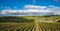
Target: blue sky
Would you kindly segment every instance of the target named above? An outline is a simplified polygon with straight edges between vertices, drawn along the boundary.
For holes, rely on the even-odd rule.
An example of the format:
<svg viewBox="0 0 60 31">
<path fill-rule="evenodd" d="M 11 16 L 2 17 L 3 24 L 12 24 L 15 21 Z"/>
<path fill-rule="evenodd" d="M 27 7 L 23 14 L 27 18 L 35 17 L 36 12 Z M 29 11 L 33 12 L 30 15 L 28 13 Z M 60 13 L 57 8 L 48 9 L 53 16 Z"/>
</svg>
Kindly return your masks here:
<svg viewBox="0 0 60 31">
<path fill-rule="evenodd" d="M 60 8 L 60 0 L 0 0 L 0 15 L 2 13 L 3 14 L 3 12 L 5 10 L 5 13 L 8 13 L 6 11 L 10 10 L 11 11 L 15 13 L 10 13 L 8 12 L 10 16 L 11 14 L 14 14 L 15 15 L 15 14 L 18 14 L 19 15 L 19 13 L 16 13 L 18 11 L 22 10 L 22 11 L 25 11 L 25 9 L 29 11 L 32 8 L 32 10 L 31 11 L 35 10 L 36 8 L 38 12 L 38 9 L 37 8 L 39 8 L 40 6 L 46 7 L 46 8 L 49 8 L 50 6 L 53 6 L 50 9 L 51 9 L 55 7 L 55 8 L 58 8 L 59 9 Z M 45 12 L 47 9 L 43 11 Z M 32 6 L 29 8 L 29 6 Z M 27 7 L 28 9 L 26 9 Z M 36 6 L 39 6 L 39 7 Z M 47 10 L 50 11 L 50 10 Z M 16 11 L 16 12 L 13 11 Z M 36 13 L 39 14 L 39 13 Z M 33 8 L 35 8 L 33 9 Z M 59 10 L 58 11 L 59 11 Z M 26 12 L 27 13 L 27 12 Z M 41 13 L 41 12 L 40 12 Z M 48 13 L 47 13 L 48 14 Z M 53 14 L 53 13 L 52 13 Z M 5 15 L 5 14 L 4 15 Z"/>
<path fill-rule="evenodd" d="M 18 9 L 22 9 L 24 5 L 30 4 L 31 5 L 36 5 L 43 6 L 47 6 L 51 5 L 58 6 L 60 7 L 60 2 L 56 2 L 55 0 L 34 0 L 35 2 L 34 4 L 33 0 L 0 0 L 0 9 L 5 9 L 5 7 L 11 7 L 9 8 L 14 9 L 15 6 L 17 10 Z M 2 7 L 4 8 L 1 8 Z M 60 0 L 59 0 L 59 1 L 60 1 Z"/>
</svg>

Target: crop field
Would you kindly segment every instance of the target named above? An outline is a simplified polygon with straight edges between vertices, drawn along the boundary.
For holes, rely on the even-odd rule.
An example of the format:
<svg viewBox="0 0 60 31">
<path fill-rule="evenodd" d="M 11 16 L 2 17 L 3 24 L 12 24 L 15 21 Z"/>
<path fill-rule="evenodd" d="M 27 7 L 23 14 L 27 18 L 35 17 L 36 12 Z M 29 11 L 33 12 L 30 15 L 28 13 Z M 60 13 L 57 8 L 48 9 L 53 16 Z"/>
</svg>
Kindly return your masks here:
<svg viewBox="0 0 60 31">
<path fill-rule="evenodd" d="M 0 31 L 60 31 L 60 24 L 58 23 L 37 23 L 25 22 L 24 23 L 18 22 L 20 23 L 16 22 L 0 22 Z"/>
<path fill-rule="evenodd" d="M 11 22 L 1 22 L 0 25 L 0 31 L 32 31 L 34 27 L 34 23 L 27 22 L 23 23 Z"/>
<path fill-rule="evenodd" d="M 40 16 L 41 17 L 37 16 L 27 16 L 23 17 L 0 17 L 0 31 L 60 31 L 60 16 L 50 16 L 46 17 Z"/>
<path fill-rule="evenodd" d="M 60 24 L 54 23 L 39 23 L 39 25 L 42 31 L 60 31 Z"/>
</svg>

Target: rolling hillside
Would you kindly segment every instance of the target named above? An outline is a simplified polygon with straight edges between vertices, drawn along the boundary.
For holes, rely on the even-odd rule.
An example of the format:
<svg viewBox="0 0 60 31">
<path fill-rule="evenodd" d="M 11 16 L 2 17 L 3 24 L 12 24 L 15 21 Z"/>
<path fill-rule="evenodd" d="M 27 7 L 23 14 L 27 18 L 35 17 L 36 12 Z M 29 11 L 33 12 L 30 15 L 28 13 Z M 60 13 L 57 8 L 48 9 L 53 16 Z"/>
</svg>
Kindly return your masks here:
<svg viewBox="0 0 60 31">
<path fill-rule="evenodd" d="M 60 22 L 60 16 L 58 15 L 53 16 L 55 15 L 51 16 L 0 16 L 0 22 L 37 22 L 35 21 L 44 22 L 48 22 L 46 23 L 55 22 Z"/>
<path fill-rule="evenodd" d="M 0 17 L 0 22 L 34 22 L 34 20 L 32 19 L 28 19 L 23 17 L 19 17 L 9 16 L 2 16 L 4 17 Z"/>
</svg>

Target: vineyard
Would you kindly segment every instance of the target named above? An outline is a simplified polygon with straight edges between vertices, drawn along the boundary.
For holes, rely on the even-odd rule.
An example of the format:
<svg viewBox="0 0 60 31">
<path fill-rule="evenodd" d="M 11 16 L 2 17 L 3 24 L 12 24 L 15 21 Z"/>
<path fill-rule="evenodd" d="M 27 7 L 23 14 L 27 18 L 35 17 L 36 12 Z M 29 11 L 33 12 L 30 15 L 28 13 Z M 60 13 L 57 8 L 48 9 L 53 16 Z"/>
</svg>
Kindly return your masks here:
<svg viewBox="0 0 60 31">
<path fill-rule="evenodd" d="M 39 23 L 39 25 L 42 31 L 60 31 L 60 24 L 54 23 Z"/>
<path fill-rule="evenodd" d="M 60 24 L 58 23 L 39 23 L 41 22 L 37 23 L 25 22 L 24 23 L 18 22 L 20 23 L 16 22 L 0 22 L 0 31 L 60 31 Z"/>
<path fill-rule="evenodd" d="M 37 16 L 30 16 L 18 17 L 10 17 L 4 16 L 6 17 L 0 17 L 0 31 L 60 31 L 60 16 L 39 16 L 41 17 Z"/>
<path fill-rule="evenodd" d="M 27 22 L 25 23 L 19 23 L 11 22 L 7 23 L 8 22 L 4 23 L 0 23 L 0 31 L 32 31 L 32 30 L 34 27 L 34 23 Z"/>
</svg>

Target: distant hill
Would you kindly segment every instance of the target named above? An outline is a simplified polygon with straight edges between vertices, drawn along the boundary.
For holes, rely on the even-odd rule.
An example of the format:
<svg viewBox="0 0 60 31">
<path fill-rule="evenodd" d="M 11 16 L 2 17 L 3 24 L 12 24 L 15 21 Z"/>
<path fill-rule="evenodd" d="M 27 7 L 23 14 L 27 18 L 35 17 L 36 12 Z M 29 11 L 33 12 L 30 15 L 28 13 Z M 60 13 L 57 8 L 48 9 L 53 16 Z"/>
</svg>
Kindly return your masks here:
<svg viewBox="0 0 60 31">
<path fill-rule="evenodd" d="M 22 17 L 10 16 L 1 16 L 0 18 L 0 22 L 34 22 L 34 20 L 33 19 L 29 19 Z"/>
<path fill-rule="evenodd" d="M 48 22 L 52 22 L 50 21 L 56 22 L 60 22 L 60 15 L 52 15 L 48 16 L 0 16 L 0 22 L 34 22 L 39 20 L 40 21 L 45 22 L 43 21 Z"/>
</svg>

